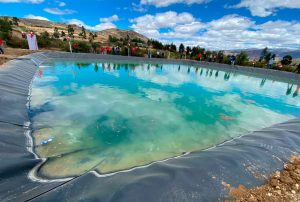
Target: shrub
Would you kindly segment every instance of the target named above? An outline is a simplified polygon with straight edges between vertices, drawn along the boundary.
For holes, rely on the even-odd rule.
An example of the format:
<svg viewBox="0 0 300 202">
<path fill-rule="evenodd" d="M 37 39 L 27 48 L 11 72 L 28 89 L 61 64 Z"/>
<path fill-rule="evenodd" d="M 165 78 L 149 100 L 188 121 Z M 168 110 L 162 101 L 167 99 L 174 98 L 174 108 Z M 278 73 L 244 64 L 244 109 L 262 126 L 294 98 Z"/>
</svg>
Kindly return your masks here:
<svg viewBox="0 0 300 202">
<path fill-rule="evenodd" d="M 12 22 L 6 17 L 2 18 L 0 18 L 0 38 L 1 38 L 6 41 L 9 41 L 11 39 L 12 35 Z"/>
<path fill-rule="evenodd" d="M 249 64 L 249 58 L 246 52 L 241 52 L 241 53 L 237 55 L 236 60 L 236 64 L 239 65 L 244 66 Z"/>
<path fill-rule="evenodd" d="M 282 62 L 281 60 L 282 65 L 290 65 L 292 62 L 292 56 L 288 55 L 287 55 L 283 57 Z"/>
<path fill-rule="evenodd" d="M 295 72 L 296 68 L 293 66 L 284 66 L 280 68 L 279 67 L 275 67 L 275 69 L 283 71 L 291 72 Z"/>
<path fill-rule="evenodd" d="M 51 40 L 50 35 L 46 30 L 45 32 L 44 32 L 39 35 L 37 35 L 38 46 L 41 48 L 43 48 L 50 47 L 51 43 L 52 38 Z"/>
<path fill-rule="evenodd" d="M 91 45 L 89 43 L 82 41 L 74 41 L 72 45 L 73 52 L 86 53 L 90 53 L 91 51 Z"/>
<path fill-rule="evenodd" d="M 18 48 L 27 49 L 28 47 L 28 43 L 26 39 L 20 38 L 13 36 L 11 39 L 6 42 L 8 46 L 12 47 L 13 48 Z"/>
</svg>

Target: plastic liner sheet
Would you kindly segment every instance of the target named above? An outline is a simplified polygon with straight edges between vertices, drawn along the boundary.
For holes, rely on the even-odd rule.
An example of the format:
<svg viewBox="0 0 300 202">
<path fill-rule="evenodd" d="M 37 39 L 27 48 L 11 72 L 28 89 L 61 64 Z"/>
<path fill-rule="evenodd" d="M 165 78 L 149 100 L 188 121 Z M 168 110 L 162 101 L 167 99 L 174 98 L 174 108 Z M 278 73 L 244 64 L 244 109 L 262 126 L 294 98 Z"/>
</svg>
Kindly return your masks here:
<svg viewBox="0 0 300 202">
<path fill-rule="evenodd" d="M 295 152 L 300 152 L 300 120 L 298 119 L 250 134 L 205 151 L 192 153 L 183 157 L 153 164 L 147 167 L 135 169 L 129 172 L 123 172 L 110 176 L 95 177 L 95 173 L 88 173 L 73 180 L 35 199 L 37 201 L 54 201 L 58 198 L 73 201 L 85 200 L 92 201 L 222 201 L 227 198 L 228 191 L 221 183 L 225 182 L 235 186 L 242 184 L 249 187 L 260 185 L 267 180 L 262 176 L 268 176 L 277 169 L 283 168 L 283 163 Z"/>
<path fill-rule="evenodd" d="M 6 66 L 0 67 L 0 163 L 0 201 L 23 201 L 34 197 L 38 194 L 44 192 L 62 183 L 40 183 L 29 180 L 28 175 L 35 166 L 41 162 L 41 159 L 37 159 L 34 154 L 30 152 L 32 146 L 29 140 L 28 136 L 30 132 L 28 112 L 28 106 L 30 90 L 29 87 L 39 64 L 49 59 L 39 53 L 30 56 L 22 57 L 4 64 Z"/>
<path fill-rule="evenodd" d="M 51 59 L 51 54 L 35 54 L 7 63 L 7 67 L 0 71 L 0 185 L 0 201 L 137 201 L 222 201 L 227 198 L 228 191 L 221 183 L 225 182 L 237 187 L 240 184 L 250 187 L 265 183 L 266 177 L 276 170 L 281 169 L 290 156 L 300 152 L 300 118 L 245 135 L 209 149 L 184 155 L 184 156 L 150 164 L 145 166 L 106 175 L 102 175 L 91 170 L 82 175 L 67 179 L 39 179 L 34 177 L 34 171 L 43 160 L 38 158 L 31 152 L 30 129 L 27 107 L 30 91 L 29 87 L 38 65 Z"/>
</svg>

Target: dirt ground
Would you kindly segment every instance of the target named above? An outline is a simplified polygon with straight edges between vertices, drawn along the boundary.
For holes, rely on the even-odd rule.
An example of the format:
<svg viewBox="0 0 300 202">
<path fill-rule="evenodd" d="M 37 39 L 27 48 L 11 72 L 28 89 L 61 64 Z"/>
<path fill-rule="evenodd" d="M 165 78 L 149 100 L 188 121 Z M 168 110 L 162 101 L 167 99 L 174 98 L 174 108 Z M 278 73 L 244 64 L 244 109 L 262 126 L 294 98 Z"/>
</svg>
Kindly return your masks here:
<svg viewBox="0 0 300 202">
<path fill-rule="evenodd" d="M 38 51 L 33 51 L 26 49 L 7 48 L 5 48 L 5 54 L 0 54 L 0 67 L 1 69 L 1 65 L 8 61 L 18 57 L 20 56 L 27 55 Z"/>
<path fill-rule="evenodd" d="M 222 184 L 230 190 L 229 196 L 235 199 L 233 200 L 224 200 L 227 202 L 231 201 L 242 202 L 296 202 L 300 201 L 300 156 L 292 156 L 287 164 L 284 165 L 284 169 L 281 171 L 276 171 L 270 178 L 267 184 L 257 187 L 251 188 L 249 189 L 242 185 L 239 185 L 239 187 L 235 188 L 224 182 Z"/>
</svg>

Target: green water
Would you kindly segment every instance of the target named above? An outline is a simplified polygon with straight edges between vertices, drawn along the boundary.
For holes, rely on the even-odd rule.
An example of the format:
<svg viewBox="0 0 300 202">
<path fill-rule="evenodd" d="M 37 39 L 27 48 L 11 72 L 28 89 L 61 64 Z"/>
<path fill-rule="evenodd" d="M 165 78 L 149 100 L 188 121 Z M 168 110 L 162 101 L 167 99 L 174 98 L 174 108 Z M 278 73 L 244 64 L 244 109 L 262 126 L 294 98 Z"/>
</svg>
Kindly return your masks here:
<svg viewBox="0 0 300 202">
<path fill-rule="evenodd" d="M 256 130 L 300 116 L 300 99 L 298 95 L 300 86 L 275 81 L 197 67 L 180 65 L 134 65 L 103 62 L 94 63 L 64 62 L 57 61 L 45 67 L 41 67 L 33 83 L 30 112 L 34 130 L 33 134 L 36 153 L 41 157 L 49 159 L 38 171 L 44 176 L 56 178 L 70 176 L 76 176 L 95 168 L 100 173 L 109 173 L 124 170 L 177 156 L 186 152 L 199 151 L 221 143 L 245 133 Z M 54 139 L 43 146 L 41 142 L 49 139 Z"/>
</svg>

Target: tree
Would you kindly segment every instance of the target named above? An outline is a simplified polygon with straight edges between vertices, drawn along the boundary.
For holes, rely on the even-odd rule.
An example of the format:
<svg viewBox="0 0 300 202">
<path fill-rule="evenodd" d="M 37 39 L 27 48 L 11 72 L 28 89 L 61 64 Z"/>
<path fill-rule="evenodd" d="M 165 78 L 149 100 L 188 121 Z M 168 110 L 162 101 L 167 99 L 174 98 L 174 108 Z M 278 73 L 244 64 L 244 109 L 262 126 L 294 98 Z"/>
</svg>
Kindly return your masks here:
<svg viewBox="0 0 300 202">
<path fill-rule="evenodd" d="M 259 61 L 260 62 L 262 62 L 264 59 L 267 64 L 271 59 L 275 59 L 276 55 L 271 53 L 272 52 L 269 52 L 267 47 L 263 49 L 261 53 L 261 55 Z"/>
<path fill-rule="evenodd" d="M 207 50 L 204 55 L 204 59 L 209 61 L 210 62 L 211 62 L 212 56 L 212 52 L 209 50 Z"/>
<path fill-rule="evenodd" d="M 64 31 L 61 31 L 61 37 L 65 37 L 66 35 Z"/>
<path fill-rule="evenodd" d="M 118 41 L 118 38 L 115 37 L 111 35 L 109 35 L 109 41 L 110 43 L 114 43 Z"/>
<path fill-rule="evenodd" d="M 172 42 L 171 44 L 168 44 L 164 45 L 164 50 L 167 50 L 172 52 L 176 52 L 176 44 L 175 46 Z"/>
<path fill-rule="evenodd" d="M 290 65 L 292 62 L 292 56 L 288 55 L 287 55 L 283 57 L 282 62 L 281 60 L 282 65 Z"/>
<path fill-rule="evenodd" d="M 268 53 L 268 47 L 267 47 L 263 49 L 261 53 L 261 55 L 259 61 L 262 62 L 260 61 L 264 60 Z"/>
<path fill-rule="evenodd" d="M 186 50 L 188 54 L 191 53 L 192 50 L 191 47 L 187 46 L 186 49 Z"/>
<path fill-rule="evenodd" d="M 51 43 L 51 41 L 50 34 L 46 31 L 43 32 L 39 35 L 37 37 L 38 42 L 40 47 L 49 47 Z"/>
<path fill-rule="evenodd" d="M 179 47 L 179 52 L 182 53 L 185 51 L 185 48 L 183 44 L 181 43 Z"/>
<path fill-rule="evenodd" d="M 0 37 L 4 40 L 10 40 L 12 36 L 12 22 L 6 17 L 2 18 L 0 18 Z"/>
<path fill-rule="evenodd" d="M 92 43 L 93 43 L 94 40 L 97 35 L 92 33 L 91 31 L 89 34 L 89 42 Z"/>
<path fill-rule="evenodd" d="M 53 38 L 59 39 L 60 35 L 57 27 L 54 28 Z"/>
<path fill-rule="evenodd" d="M 192 50 L 192 56 L 197 56 L 201 53 L 203 55 L 205 51 L 205 49 L 200 47 L 201 46 L 196 46 L 198 47 L 193 47 Z"/>
<path fill-rule="evenodd" d="M 161 49 L 161 51 L 164 47 L 164 45 L 160 42 L 156 40 L 151 39 L 149 43 L 151 44 L 154 49 Z"/>
<path fill-rule="evenodd" d="M 176 52 L 177 50 L 177 48 L 175 44 L 171 43 L 170 48 L 170 49 L 172 52 Z"/>
<path fill-rule="evenodd" d="M 83 37 L 82 38 L 82 39 L 86 39 L 87 38 L 86 31 L 85 27 L 83 26 L 82 25 L 82 30 L 80 34 L 79 32 L 79 36 Z"/>
<path fill-rule="evenodd" d="M 222 63 L 224 58 L 224 54 L 223 51 L 219 51 L 217 55 L 217 59 L 219 63 Z"/>
<path fill-rule="evenodd" d="M 239 53 L 236 58 L 236 64 L 239 65 L 244 66 L 248 64 L 249 62 L 249 58 L 247 53 L 243 51 Z"/>
<path fill-rule="evenodd" d="M 17 26 L 19 25 L 19 21 L 20 21 L 17 17 L 13 17 L 12 20 L 13 24 Z"/>
<path fill-rule="evenodd" d="M 72 25 L 68 25 L 68 35 L 73 38 L 74 38 L 74 29 Z"/>
</svg>

